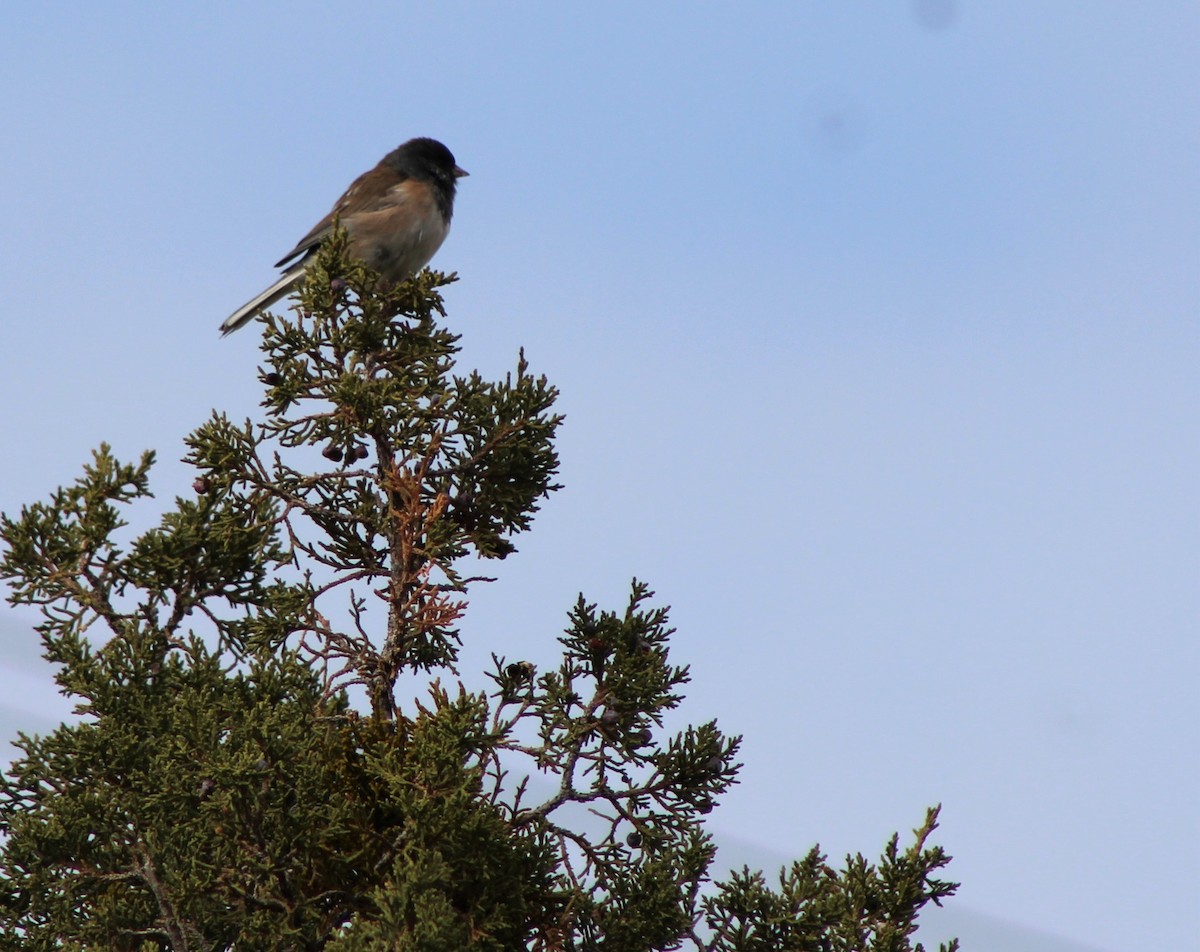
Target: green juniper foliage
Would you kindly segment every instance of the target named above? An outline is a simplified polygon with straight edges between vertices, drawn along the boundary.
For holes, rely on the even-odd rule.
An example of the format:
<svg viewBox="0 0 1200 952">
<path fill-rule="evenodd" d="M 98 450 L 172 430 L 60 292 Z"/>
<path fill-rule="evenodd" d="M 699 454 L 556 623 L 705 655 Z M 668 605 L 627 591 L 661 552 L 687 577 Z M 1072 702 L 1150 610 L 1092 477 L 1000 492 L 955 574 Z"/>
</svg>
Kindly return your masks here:
<svg viewBox="0 0 1200 952">
<path fill-rule="evenodd" d="M 937 815 L 932 809 L 907 849 L 892 840 L 877 865 L 855 856 L 835 870 L 816 849 L 769 882 L 748 870 L 711 882 L 715 849 L 703 821 L 736 778 L 739 741 L 707 723 L 667 736 L 663 716 L 680 704 L 688 670 L 670 662 L 668 617 L 637 581 L 626 606 L 611 612 L 581 599 L 569 613 L 559 666 L 548 672 L 494 655 L 489 689 L 475 694 L 455 682 L 459 623 L 480 560 L 506 557 L 555 483 L 556 390 L 519 360 L 515 372 L 497 383 L 453 372 L 458 339 L 439 324 L 446 276 L 430 271 L 386 292 L 333 241 L 310 272 L 294 319 L 264 321 L 264 420 L 238 424 L 217 413 L 187 438 L 195 490 L 137 538 L 122 543 L 128 509 L 148 497 L 152 454 L 128 465 L 102 446 L 76 483 L 0 522 L 11 602 L 41 609 L 39 632 L 61 689 L 78 700 L 78 715 L 47 736 L 20 736 L 19 754 L 0 783 L 0 948 L 150 950 L 732 950 L 909 950 L 919 909 L 956 889 L 935 876 L 950 858 L 927 842 Z M 397 685 L 426 685 L 407 699 Z"/>
</svg>

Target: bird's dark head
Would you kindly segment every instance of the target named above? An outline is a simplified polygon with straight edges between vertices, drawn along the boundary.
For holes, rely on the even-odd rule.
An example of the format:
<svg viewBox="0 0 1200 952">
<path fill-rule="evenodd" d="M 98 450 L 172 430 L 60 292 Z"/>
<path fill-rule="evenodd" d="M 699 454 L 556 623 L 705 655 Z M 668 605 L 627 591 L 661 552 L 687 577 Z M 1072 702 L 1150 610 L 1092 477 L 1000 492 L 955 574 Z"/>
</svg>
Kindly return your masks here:
<svg viewBox="0 0 1200 952">
<path fill-rule="evenodd" d="M 457 165 L 454 156 L 444 144 L 431 138 L 421 137 L 409 140 L 387 155 L 381 162 L 412 179 L 429 182 L 434 185 L 439 206 L 447 222 L 451 217 L 458 178 L 469 174 Z"/>
<path fill-rule="evenodd" d="M 446 146 L 435 139 L 422 137 L 409 140 L 389 154 L 383 161 L 389 165 L 413 178 L 436 181 L 453 187 L 456 180 L 469 174 L 457 165 L 454 156 Z"/>
</svg>

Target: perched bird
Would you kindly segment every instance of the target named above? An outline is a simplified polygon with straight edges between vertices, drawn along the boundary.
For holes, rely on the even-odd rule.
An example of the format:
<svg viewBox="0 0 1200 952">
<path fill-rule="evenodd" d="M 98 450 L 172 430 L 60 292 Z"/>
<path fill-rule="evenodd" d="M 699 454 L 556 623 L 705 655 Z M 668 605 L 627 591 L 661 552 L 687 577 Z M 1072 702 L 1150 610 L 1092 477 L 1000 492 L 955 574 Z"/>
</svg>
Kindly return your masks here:
<svg viewBox="0 0 1200 952">
<path fill-rule="evenodd" d="M 349 254 L 377 272 L 390 285 L 418 272 L 435 254 L 449 231 L 457 180 L 469 174 L 457 166 L 454 156 L 445 145 L 431 138 L 413 138 L 388 154 L 374 168 L 355 179 L 330 212 L 274 266 L 285 269 L 280 279 L 231 314 L 219 327 L 223 335 L 233 332 L 300 286 L 308 265 L 337 222 L 349 233 Z"/>
</svg>

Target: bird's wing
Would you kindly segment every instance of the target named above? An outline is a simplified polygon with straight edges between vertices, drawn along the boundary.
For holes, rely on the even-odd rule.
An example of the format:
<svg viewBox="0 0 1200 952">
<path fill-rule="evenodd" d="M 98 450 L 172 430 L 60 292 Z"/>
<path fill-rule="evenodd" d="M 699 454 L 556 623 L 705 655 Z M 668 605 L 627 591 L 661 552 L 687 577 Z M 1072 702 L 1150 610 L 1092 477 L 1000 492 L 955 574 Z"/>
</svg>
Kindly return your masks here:
<svg viewBox="0 0 1200 952">
<path fill-rule="evenodd" d="M 358 213 L 376 211 L 397 203 L 395 188 L 409 178 L 406 174 L 381 164 L 358 177 L 335 204 L 332 210 L 305 235 L 290 252 L 285 255 L 276 263 L 275 267 L 283 267 L 298 257 L 310 254 L 327 238 L 332 229 L 335 220 L 348 218 Z"/>
</svg>

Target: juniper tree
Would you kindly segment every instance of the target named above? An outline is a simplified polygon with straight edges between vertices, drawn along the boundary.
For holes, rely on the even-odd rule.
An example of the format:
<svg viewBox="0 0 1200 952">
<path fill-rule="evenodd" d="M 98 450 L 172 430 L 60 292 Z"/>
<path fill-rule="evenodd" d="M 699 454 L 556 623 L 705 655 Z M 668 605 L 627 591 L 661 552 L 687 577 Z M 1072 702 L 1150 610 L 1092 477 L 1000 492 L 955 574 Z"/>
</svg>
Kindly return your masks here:
<svg viewBox="0 0 1200 952">
<path fill-rule="evenodd" d="M 77 715 L 46 736 L 23 735 L 0 789 L 0 946 L 17 949 L 740 950 L 907 950 L 920 908 L 955 891 L 936 876 L 949 857 L 927 841 L 937 817 L 931 809 L 908 847 L 893 838 L 876 864 L 857 855 L 835 870 L 816 847 L 771 883 L 749 870 L 710 882 L 715 850 L 705 819 L 737 776 L 738 741 L 708 722 L 667 737 L 663 715 L 680 705 L 689 670 L 671 660 L 668 614 L 636 580 L 626 605 L 609 611 L 581 598 L 568 613 L 560 663 L 552 671 L 494 654 L 486 690 L 469 691 L 456 680 L 460 621 L 481 563 L 507 557 L 555 483 L 556 390 L 521 358 L 500 382 L 455 373 L 456 337 L 446 329 L 440 289 L 455 278 L 428 271 L 387 292 L 333 240 L 310 272 L 293 319 L 264 320 L 263 419 L 237 424 L 218 412 L 186 438 L 195 494 L 177 500 L 156 526 L 124 542 L 130 507 L 149 505 L 152 454 L 124 463 L 102 445 L 77 481 L 0 522 L 11 602 L 41 608 L 38 632 L 60 688 L 78 701 Z"/>
</svg>

